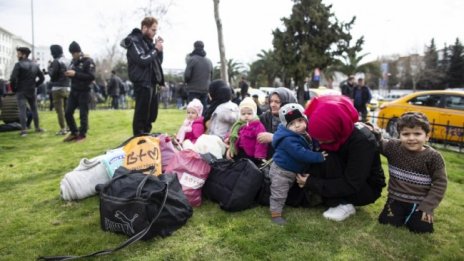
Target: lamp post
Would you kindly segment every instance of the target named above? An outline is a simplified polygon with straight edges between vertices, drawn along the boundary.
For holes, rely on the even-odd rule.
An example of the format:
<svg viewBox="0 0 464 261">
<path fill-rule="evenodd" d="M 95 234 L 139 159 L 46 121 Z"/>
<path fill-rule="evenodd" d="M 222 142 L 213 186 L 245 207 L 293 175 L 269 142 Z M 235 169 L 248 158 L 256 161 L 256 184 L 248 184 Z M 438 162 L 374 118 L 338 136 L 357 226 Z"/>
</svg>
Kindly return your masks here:
<svg viewBox="0 0 464 261">
<path fill-rule="evenodd" d="M 32 35 L 32 59 L 34 62 L 35 58 L 35 42 L 34 37 L 35 39 L 34 34 L 34 17 L 33 4 L 33 0 L 31 0 L 31 19 Z"/>
</svg>

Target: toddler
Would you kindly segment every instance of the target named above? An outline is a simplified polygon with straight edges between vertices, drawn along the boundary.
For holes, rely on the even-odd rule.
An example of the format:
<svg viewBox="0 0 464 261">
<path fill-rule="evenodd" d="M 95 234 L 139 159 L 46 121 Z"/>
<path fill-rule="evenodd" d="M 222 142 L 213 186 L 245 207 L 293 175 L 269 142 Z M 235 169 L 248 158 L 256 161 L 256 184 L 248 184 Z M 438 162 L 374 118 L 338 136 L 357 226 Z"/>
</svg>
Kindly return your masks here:
<svg viewBox="0 0 464 261">
<path fill-rule="evenodd" d="M 280 123 L 273 137 L 272 145 L 275 151 L 270 169 L 271 186 L 270 209 L 273 222 L 282 225 L 287 222 L 282 216 L 282 210 L 287 198 L 288 191 L 295 181 L 297 174 L 303 173 L 309 164 L 323 162 L 328 153 L 324 152 L 315 152 L 313 151 L 317 144 L 313 143 L 307 131 L 307 120 L 302 106 L 296 103 L 289 103 L 280 108 L 279 113 Z"/>
<path fill-rule="evenodd" d="M 232 127 L 229 139 L 230 146 L 226 155 L 228 159 L 248 158 L 258 165 L 267 157 L 267 144 L 257 143 L 257 137 L 259 133 L 266 132 L 265 128 L 257 116 L 257 106 L 251 97 L 245 97 L 240 103 L 239 107 L 240 113 L 240 117 L 238 121 L 236 121 Z"/>
<path fill-rule="evenodd" d="M 405 225 L 410 231 L 420 233 L 433 233 L 433 211 L 437 207 L 444 196 L 447 185 L 447 179 L 446 175 L 445 164 L 441 154 L 425 143 L 429 140 L 430 130 L 430 125 L 425 115 L 417 112 L 406 112 L 398 120 L 397 128 L 399 135 L 399 139 L 382 140 L 380 151 L 388 160 L 389 171 L 390 177 L 388 187 L 388 198 L 383 210 L 379 217 L 380 224 L 390 224 L 398 227 Z"/>
<path fill-rule="evenodd" d="M 181 143 L 183 143 L 187 140 L 194 144 L 198 138 L 204 133 L 204 127 L 202 114 L 203 110 L 203 106 L 200 100 L 195 98 L 189 103 L 188 103 L 186 111 L 187 111 L 187 116 L 179 130 L 176 136 L 177 140 Z"/>
</svg>

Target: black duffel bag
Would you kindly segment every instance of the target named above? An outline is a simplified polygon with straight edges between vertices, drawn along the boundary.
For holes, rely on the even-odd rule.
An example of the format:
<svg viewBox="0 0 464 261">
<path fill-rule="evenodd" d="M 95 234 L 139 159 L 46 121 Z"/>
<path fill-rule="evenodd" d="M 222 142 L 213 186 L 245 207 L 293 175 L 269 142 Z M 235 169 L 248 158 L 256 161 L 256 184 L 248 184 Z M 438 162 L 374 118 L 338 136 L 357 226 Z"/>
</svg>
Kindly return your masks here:
<svg viewBox="0 0 464 261">
<path fill-rule="evenodd" d="M 221 209 L 228 211 L 240 211 L 252 207 L 256 196 L 263 182 L 263 175 L 262 173 L 253 162 L 248 159 L 240 159 L 236 161 L 226 160 L 217 160 L 210 164 L 212 168 L 203 188 L 203 194 L 211 200 L 219 203 Z"/>
<path fill-rule="evenodd" d="M 106 255 L 119 250 L 141 239 L 147 240 L 159 235 L 164 237 L 170 235 L 177 229 L 184 225 L 191 216 L 193 211 L 184 194 L 176 175 L 164 175 L 156 176 L 149 174 L 143 174 L 141 170 L 135 171 L 127 170 L 125 167 L 121 167 L 116 170 L 112 180 L 105 184 L 96 185 L 96 189 L 100 196 L 100 216 L 101 226 L 103 230 L 124 234 L 131 237 L 115 248 L 98 251 L 84 256 L 57 256 L 39 257 L 39 259 L 50 260 L 69 260 L 86 257 Z"/>
</svg>

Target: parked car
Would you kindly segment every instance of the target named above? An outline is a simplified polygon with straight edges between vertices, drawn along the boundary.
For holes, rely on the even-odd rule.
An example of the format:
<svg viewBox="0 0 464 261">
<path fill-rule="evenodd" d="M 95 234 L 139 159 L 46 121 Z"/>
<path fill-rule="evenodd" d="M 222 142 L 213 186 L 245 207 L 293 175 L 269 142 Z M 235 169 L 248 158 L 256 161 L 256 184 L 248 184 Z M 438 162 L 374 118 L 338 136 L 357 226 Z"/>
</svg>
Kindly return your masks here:
<svg viewBox="0 0 464 261">
<path fill-rule="evenodd" d="M 398 137 L 398 133 L 396 128 L 398 117 L 404 113 L 410 111 L 415 111 L 424 113 L 432 125 L 431 139 L 462 142 L 464 138 L 464 91 L 444 91 L 424 91 L 412 93 L 391 102 L 382 105 L 378 115 L 377 125 L 381 128 L 385 129 L 392 137 Z"/>
</svg>

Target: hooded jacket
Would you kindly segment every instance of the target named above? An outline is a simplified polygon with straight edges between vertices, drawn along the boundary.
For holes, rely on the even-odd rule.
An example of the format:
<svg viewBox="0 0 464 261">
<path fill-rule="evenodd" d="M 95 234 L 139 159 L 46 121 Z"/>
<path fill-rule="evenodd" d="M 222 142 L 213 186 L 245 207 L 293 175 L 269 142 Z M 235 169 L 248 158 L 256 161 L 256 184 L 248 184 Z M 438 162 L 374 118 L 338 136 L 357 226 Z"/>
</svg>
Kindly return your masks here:
<svg viewBox="0 0 464 261">
<path fill-rule="evenodd" d="M 200 93 L 208 93 L 208 87 L 212 79 L 213 73 L 213 69 L 212 62 L 207 58 L 203 56 L 195 54 L 191 54 L 188 59 L 186 68 L 184 74 L 184 79 L 187 84 L 187 90 L 190 91 Z"/>
<path fill-rule="evenodd" d="M 70 87 L 70 79 L 64 74 L 67 69 L 67 64 L 69 64 L 67 60 L 63 56 L 63 51 L 61 46 L 57 45 L 53 45 L 49 48 L 54 59 L 48 68 L 48 73 L 50 77 L 50 81 L 51 87 Z"/>
<path fill-rule="evenodd" d="M 308 164 L 315 163 L 319 163 L 324 161 L 324 158 L 321 152 L 314 152 L 313 149 L 315 147 L 313 143 L 302 135 L 292 131 L 280 124 L 279 125 L 277 130 L 274 134 L 272 144 L 275 150 L 273 157 L 274 162 L 280 167 L 286 170 L 298 173 L 303 173 L 308 166 Z"/>
<path fill-rule="evenodd" d="M 164 87 L 164 78 L 161 64 L 163 60 L 163 52 L 158 51 L 154 46 L 153 41 L 144 37 L 142 31 L 136 27 L 126 38 L 121 41 L 120 45 L 127 50 L 128 70 L 129 79 L 133 83 L 135 87 L 140 86 L 147 88 L 153 88 L 157 83 Z"/>
</svg>

